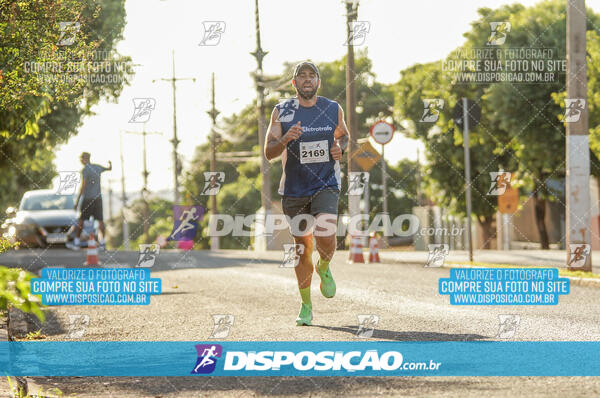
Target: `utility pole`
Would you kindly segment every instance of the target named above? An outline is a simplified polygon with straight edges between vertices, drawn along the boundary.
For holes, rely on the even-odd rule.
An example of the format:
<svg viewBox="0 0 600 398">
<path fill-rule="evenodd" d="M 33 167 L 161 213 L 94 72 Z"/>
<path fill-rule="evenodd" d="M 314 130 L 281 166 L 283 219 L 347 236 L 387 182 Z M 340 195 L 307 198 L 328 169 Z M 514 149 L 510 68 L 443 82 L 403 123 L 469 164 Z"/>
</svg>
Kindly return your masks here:
<svg viewBox="0 0 600 398">
<path fill-rule="evenodd" d="M 577 111 L 579 119 L 566 122 L 566 236 L 567 262 L 569 269 L 581 269 L 592 272 L 591 251 L 590 214 L 590 192 L 589 188 L 590 170 L 588 126 L 588 120 L 586 62 L 586 15 L 585 0 L 567 0 L 567 36 L 566 40 L 567 58 L 567 99 L 580 105 Z M 575 266 L 574 260 L 578 260 Z"/>
<path fill-rule="evenodd" d="M 121 210 L 122 218 L 123 245 L 126 250 L 130 250 L 129 239 L 129 229 L 127 220 L 125 214 L 127 203 L 125 184 L 124 161 L 123 153 L 122 132 L 120 134 L 120 151 L 121 173 L 121 186 L 122 192 L 121 196 L 122 204 Z"/>
<path fill-rule="evenodd" d="M 353 158 L 358 147 L 357 141 L 358 137 L 358 125 L 356 111 L 356 95 L 354 61 L 353 39 L 352 22 L 356 20 L 359 0 L 345 0 L 346 10 L 347 36 L 347 54 L 346 77 L 346 113 L 347 125 L 350 131 L 350 137 L 349 144 L 347 148 L 348 176 L 354 171 L 358 171 L 358 168 Z M 360 197 L 355 195 L 348 195 L 349 217 L 359 214 Z"/>
<path fill-rule="evenodd" d="M 382 178 L 382 183 L 383 205 L 383 213 L 387 216 L 389 216 L 388 210 L 387 189 L 387 168 L 385 159 L 385 155 L 384 151 L 385 145 L 381 145 Z M 389 247 L 389 242 L 387 232 L 384 235 L 383 239 L 386 248 Z"/>
<path fill-rule="evenodd" d="M 127 134 L 142 135 L 143 139 L 143 170 L 142 174 L 143 178 L 143 187 L 141 191 L 142 199 L 144 203 L 144 239 L 145 243 L 149 243 L 149 224 L 150 212 L 148 200 L 149 191 L 148 188 L 148 178 L 149 174 L 147 166 L 147 154 L 146 135 L 163 135 L 159 132 L 146 132 L 146 124 L 144 123 L 142 132 L 126 131 Z"/>
<path fill-rule="evenodd" d="M 260 155 L 260 170 L 262 177 L 261 202 L 262 212 L 259 216 L 258 224 L 264 224 L 271 210 L 270 173 L 270 166 L 263 152 L 265 141 L 266 129 L 267 127 L 265 117 L 265 88 L 263 78 L 263 67 L 262 63 L 263 59 L 268 52 L 263 50 L 261 45 L 258 0 L 255 0 L 256 49 L 251 55 L 255 56 L 257 63 L 257 69 L 255 75 L 255 81 L 257 93 L 258 132 L 258 139 Z M 267 246 L 266 237 L 263 235 L 255 237 L 255 249 L 260 251 L 265 250 Z"/>
<path fill-rule="evenodd" d="M 220 112 L 216 109 L 215 104 L 215 89 L 214 78 L 215 76 L 213 71 L 211 81 L 212 85 L 211 96 L 211 102 L 212 106 L 210 111 L 207 112 L 211 118 L 212 122 L 211 131 L 211 139 L 210 137 L 211 145 L 210 170 L 213 174 L 216 170 L 216 118 Z M 216 195 L 210 195 L 211 218 L 216 219 L 217 210 L 217 206 Z M 219 250 L 219 240 L 218 236 L 211 236 L 211 251 Z"/>
<path fill-rule="evenodd" d="M 173 74 L 171 78 L 161 78 L 160 80 L 171 82 L 172 86 L 173 98 L 173 137 L 171 141 L 173 148 L 173 154 L 174 182 L 174 200 L 173 204 L 177 205 L 179 201 L 179 194 L 178 190 L 179 186 L 178 182 L 178 178 L 180 171 L 180 166 L 179 162 L 178 157 L 177 147 L 180 141 L 178 140 L 177 135 L 176 98 L 176 82 L 180 80 L 191 80 L 195 83 L 196 78 L 177 78 L 175 70 L 175 61 L 174 50 L 172 50 L 172 68 Z M 156 82 L 155 78 L 152 82 Z"/>
<path fill-rule="evenodd" d="M 417 147 L 417 163 L 416 184 L 416 204 L 417 206 L 421 206 L 421 194 L 420 190 L 421 180 L 421 174 L 420 155 L 420 151 Z"/>
<path fill-rule="evenodd" d="M 471 189 L 471 167 L 470 160 L 469 137 L 469 125 L 468 102 L 468 98 L 464 97 L 462 98 L 463 112 L 463 131 L 464 149 L 465 171 L 466 200 L 467 234 L 467 238 L 469 254 L 469 261 L 473 262 L 473 255 L 471 221 L 472 204 Z"/>
</svg>

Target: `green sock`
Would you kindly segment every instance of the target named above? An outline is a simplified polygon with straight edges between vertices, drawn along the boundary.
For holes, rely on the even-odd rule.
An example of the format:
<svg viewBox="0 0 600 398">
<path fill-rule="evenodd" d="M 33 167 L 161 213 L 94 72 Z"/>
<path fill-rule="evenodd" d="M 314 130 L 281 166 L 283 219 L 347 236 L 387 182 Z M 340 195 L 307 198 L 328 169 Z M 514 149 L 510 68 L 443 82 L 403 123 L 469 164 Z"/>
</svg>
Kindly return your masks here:
<svg viewBox="0 0 600 398">
<path fill-rule="evenodd" d="M 308 287 L 299 289 L 301 297 L 302 303 L 305 304 L 311 304 L 310 291 L 310 286 Z"/>
<path fill-rule="evenodd" d="M 327 270 L 331 260 L 325 260 L 321 258 L 318 262 L 318 263 L 317 267 L 319 272 L 324 272 Z"/>
</svg>

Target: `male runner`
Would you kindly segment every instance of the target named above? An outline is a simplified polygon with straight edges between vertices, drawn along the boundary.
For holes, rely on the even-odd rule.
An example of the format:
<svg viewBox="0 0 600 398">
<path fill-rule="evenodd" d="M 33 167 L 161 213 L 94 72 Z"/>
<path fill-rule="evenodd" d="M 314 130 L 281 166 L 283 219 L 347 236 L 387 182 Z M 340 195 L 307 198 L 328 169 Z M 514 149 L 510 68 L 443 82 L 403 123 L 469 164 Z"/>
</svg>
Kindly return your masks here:
<svg viewBox="0 0 600 398">
<path fill-rule="evenodd" d="M 101 233 L 101 238 L 99 242 L 101 248 L 105 248 L 105 229 L 103 221 L 103 212 L 101 190 L 101 181 L 100 176 L 102 172 L 112 170 L 112 164 L 109 160 L 107 168 L 99 165 L 90 163 L 91 154 L 87 152 L 83 152 L 79 158 L 84 167 L 82 171 L 82 182 L 79 194 L 73 208 L 77 209 L 80 199 L 82 199 L 81 213 L 77 227 L 77 234 L 71 247 L 76 250 L 80 248 L 80 240 L 83 224 L 83 220 L 87 220 L 92 215 L 99 223 L 99 229 Z"/>
<path fill-rule="evenodd" d="M 284 214 L 291 219 L 290 226 L 295 243 L 303 245 L 304 251 L 300 253 L 299 263 L 295 270 L 302 303 L 300 312 L 296 320 L 296 325 L 311 325 L 312 317 L 312 305 L 310 295 L 310 288 L 313 270 L 312 258 L 313 246 L 313 223 L 317 249 L 320 257 L 315 268 L 321 280 L 320 289 L 324 297 L 331 298 L 335 295 L 336 286 L 329 268 L 329 264 L 336 248 L 336 233 L 338 201 L 341 182 L 339 161 L 348 142 L 349 133 L 345 123 L 342 108 L 334 101 L 316 95 L 321 82 L 318 68 L 312 62 L 302 62 L 296 66 L 292 82 L 297 92 L 297 97 L 283 101 L 274 108 L 268 130 L 264 151 L 267 159 L 272 160 L 281 154 L 283 166 L 283 171 L 279 189 Z"/>
</svg>

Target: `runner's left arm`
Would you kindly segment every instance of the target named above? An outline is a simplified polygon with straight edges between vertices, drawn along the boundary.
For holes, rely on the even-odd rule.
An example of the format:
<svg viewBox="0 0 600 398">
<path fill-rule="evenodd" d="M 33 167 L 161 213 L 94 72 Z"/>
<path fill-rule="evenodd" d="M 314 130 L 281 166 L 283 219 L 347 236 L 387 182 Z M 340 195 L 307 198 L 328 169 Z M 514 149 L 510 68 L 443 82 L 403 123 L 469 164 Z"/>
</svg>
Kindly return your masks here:
<svg viewBox="0 0 600 398">
<path fill-rule="evenodd" d="M 348 145 L 350 134 L 346 125 L 344 118 L 344 114 L 341 106 L 339 106 L 338 115 L 338 124 L 336 129 L 334 132 L 334 144 L 331 149 L 331 153 L 334 160 L 338 160 L 341 159 L 341 156 L 346 149 Z"/>
</svg>

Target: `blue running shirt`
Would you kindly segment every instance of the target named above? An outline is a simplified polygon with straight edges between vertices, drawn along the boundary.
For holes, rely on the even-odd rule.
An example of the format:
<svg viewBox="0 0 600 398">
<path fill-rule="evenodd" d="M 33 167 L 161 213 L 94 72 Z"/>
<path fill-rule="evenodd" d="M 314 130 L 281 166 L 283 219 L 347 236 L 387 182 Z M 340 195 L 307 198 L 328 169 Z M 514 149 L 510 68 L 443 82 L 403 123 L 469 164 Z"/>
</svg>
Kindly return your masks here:
<svg viewBox="0 0 600 398">
<path fill-rule="evenodd" d="M 323 189 L 330 188 L 341 189 L 340 162 L 333 160 L 329 152 L 334 142 L 334 133 L 338 124 L 338 118 L 339 106 L 337 102 L 319 96 L 315 105 L 311 107 L 302 107 L 296 97 L 280 102 L 276 107 L 279 112 L 279 119 L 282 129 L 282 135 L 286 134 L 289 129 L 300 121 L 304 132 L 299 138 L 288 143 L 282 154 L 283 171 L 278 191 L 280 195 L 296 197 L 310 196 Z"/>
</svg>

